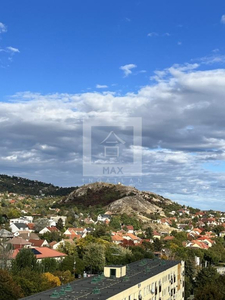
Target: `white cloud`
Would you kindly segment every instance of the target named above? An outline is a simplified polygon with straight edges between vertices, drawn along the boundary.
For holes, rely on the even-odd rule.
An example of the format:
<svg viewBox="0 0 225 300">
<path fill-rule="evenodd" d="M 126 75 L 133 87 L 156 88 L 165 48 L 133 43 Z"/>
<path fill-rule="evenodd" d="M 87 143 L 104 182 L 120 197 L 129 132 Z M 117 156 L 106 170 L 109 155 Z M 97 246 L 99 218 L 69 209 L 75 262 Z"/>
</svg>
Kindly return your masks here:
<svg viewBox="0 0 225 300">
<path fill-rule="evenodd" d="M 155 32 L 151 32 L 146 35 L 149 37 L 158 36 L 159 34 Z"/>
<path fill-rule="evenodd" d="M 6 32 L 7 32 L 7 28 L 4 24 L 0 22 L 0 34 Z"/>
<path fill-rule="evenodd" d="M 223 15 L 222 15 L 221 19 L 221 23 L 224 24 L 225 24 L 225 14 Z"/>
<path fill-rule="evenodd" d="M 109 87 L 106 85 L 102 85 L 98 84 L 97 83 L 96 88 L 100 89 L 104 89 Z"/>
<path fill-rule="evenodd" d="M 62 179 L 68 185 L 82 184 L 82 120 L 100 117 L 104 119 L 106 127 L 108 119 L 135 117 L 142 117 L 143 127 L 143 148 L 133 150 L 143 152 L 143 187 L 176 200 L 181 199 L 188 204 L 198 206 L 206 207 L 221 206 L 220 200 L 224 199 L 225 179 L 224 171 L 211 171 L 212 164 L 218 165 L 225 164 L 225 121 L 224 117 L 225 105 L 224 99 L 225 69 L 198 70 L 199 64 L 186 64 L 184 65 L 174 65 L 167 69 L 155 72 L 155 84 L 145 86 L 136 93 L 128 93 L 122 96 L 108 92 L 90 92 L 78 94 L 54 94 L 44 95 L 36 93 L 26 92 L 16 94 L 10 98 L 10 102 L 0 102 L 0 121 L 2 130 L 0 132 L 0 158 L 1 172 L 7 173 L 9 169 L 15 174 L 63 185 Z M 92 150 L 97 149 L 98 144 L 96 140 Z M 210 200 L 214 199 L 213 206 Z"/>
<path fill-rule="evenodd" d="M 8 48 L 7 46 L 7 50 L 8 50 L 13 53 L 19 53 L 20 52 L 19 49 L 9 46 Z"/>
<path fill-rule="evenodd" d="M 179 46 L 183 45 L 182 44 L 182 42 L 178 41 L 177 44 Z"/>
<path fill-rule="evenodd" d="M 218 55 L 218 51 L 213 51 L 215 54 L 203 57 L 199 59 L 203 64 L 211 65 L 212 64 L 221 63 L 225 63 L 225 55 L 219 54 Z"/>
<path fill-rule="evenodd" d="M 138 67 L 134 64 L 126 64 L 128 65 L 121 66 L 120 69 L 124 72 L 124 76 L 126 77 L 131 74 L 132 74 L 132 70 L 131 72 L 132 69 Z"/>
</svg>

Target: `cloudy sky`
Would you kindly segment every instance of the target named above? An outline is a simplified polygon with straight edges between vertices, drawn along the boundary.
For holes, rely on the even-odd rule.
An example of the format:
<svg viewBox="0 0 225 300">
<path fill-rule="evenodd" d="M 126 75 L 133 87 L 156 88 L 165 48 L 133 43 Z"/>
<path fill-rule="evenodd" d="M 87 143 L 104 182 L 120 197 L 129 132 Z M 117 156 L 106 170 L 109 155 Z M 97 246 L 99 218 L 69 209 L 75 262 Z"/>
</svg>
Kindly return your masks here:
<svg viewBox="0 0 225 300">
<path fill-rule="evenodd" d="M 113 182 L 121 181 L 127 184 L 133 184 L 139 189 L 152 191 L 181 203 L 204 209 L 216 209 L 225 210 L 225 34 L 225 4 L 223 0 L 185 1 L 151 0 L 115 0 L 111 1 L 99 0 L 66 1 L 58 0 L 18 1 L 4 0 L 0 13 L 0 173 L 35 179 L 63 186 L 72 186 L 79 185 L 98 179 L 91 176 L 83 176 L 83 123 L 101 119 L 105 135 L 98 130 L 98 137 L 92 141 L 93 150 L 107 134 L 109 120 L 113 121 L 134 118 L 142 118 L 142 145 L 136 146 L 131 143 L 132 129 L 123 127 L 120 138 L 127 142 L 124 151 L 124 161 L 130 157 L 131 153 L 142 153 L 142 175 L 121 178 L 113 177 L 102 179 Z"/>
</svg>

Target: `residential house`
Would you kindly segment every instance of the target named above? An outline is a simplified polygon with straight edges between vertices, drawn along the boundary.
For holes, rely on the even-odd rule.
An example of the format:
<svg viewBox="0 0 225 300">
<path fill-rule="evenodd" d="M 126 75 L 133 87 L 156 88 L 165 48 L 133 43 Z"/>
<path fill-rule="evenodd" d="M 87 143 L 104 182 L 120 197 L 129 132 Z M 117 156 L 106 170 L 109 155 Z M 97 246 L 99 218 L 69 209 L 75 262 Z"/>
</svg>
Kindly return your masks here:
<svg viewBox="0 0 225 300">
<path fill-rule="evenodd" d="M 87 232 L 86 228 L 68 228 L 64 233 L 64 235 L 71 239 L 77 238 L 81 238 L 82 236 L 82 238 L 86 236 Z"/>
<path fill-rule="evenodd" d="M 52 226 L 56 226 L 57 222 L 58 224 L 59 219 L 61 219 L 63 223 L 63 225 L 64 227 L 67 219 L 67 217 L 65 216 L 51 216 L 50 219 L 50 221 L 53 221 L 55 225 Z"/>
<path fill-rule="evenodd" d="M 167 242 L 175 239 L 175 237 L 173 236 L 167 236 L 163 238 L 163 241 Z"/>
<path fill-rule="evenodd" d="M 122 244 L 124 239 L 122 238 L 124 237 L 119 234 L 114 234 L 116 235 L 112 235 L 111 239 L 112 237 L 112 241 L 113 243 L 118 245 Z"/>
<path fill-rule="evenodd" d="M 156 231 L 153 231 L 153 239 L 157 239 L 156 238 L 160 240 L 161 238 L 161 234 Z"/>
<path fill-rule="evenodd" d="M 105 214 L 99 214 L 97 218 L 97 221 L 100 222 L 104 222 L 109 221 L 110 223 L 111 219 L 111 215 Z"/>
<path fill-rule="evenodd" d="M 39 236 L 37 234 L 30 231 L 20 231 L 18 235 L 18 237 L 22 237 L 24 239 L 28 241 L 31 239 L 39 240 Z"/>
<path fill-rule="evenodd" d="M 186 244 L 186 247 L 190 248 L 194 248 L 203 249 L 207 250 L 209 247 L 206 243 L 203 242 L 198 240 L 193 240 L 189 242 Z"/>
<path fill-rule="evenodd" d="M 56 249 L 60 246 L 64 246 L 66 242 L 67 243 L 70 243 L 71 245 L 75 245 L 74 241 L 71 239 L 64 239 L 60 241 L 57 243 L 56 243 L 53 245 L 52 246 L 53 249 L 58 250 Z"/>
<path fill-rule="evenodd" d="M 29 230 L 28 225 L 24 223 L 20 222 L 22 223 L 12 223 L 10 224 L 10 228 L 13 234 L 17 234 L 18 235 L 20 231 L 27 230 Z"/>
<path fill-rule="evenodd" d="M 141 242 L 141 238 L 138 237 L 133 234 L 129 233 L 125 233 L 124 235 L 123 233 L 123 239 L 130 241 L 130 240 L 135 244 L 140 244 Z"/>
<path fill-rule="evenodd" d="M 44 228 L 39 232 L 39 234 L 43 234 L 49 232 L 59 232 L 58 228 L 54 226 L 51 227 L 49 226 Z"/>
<path fill-rule="evenodd" d="M 134 233 L 134 229 L 132 225 L 122 225 L 122 229 L 126 230 L 124 229 L 126 229 L 127 233 L 132 233 L 133 234 Z"/>
<path fill-rule="evenodd" d="M 53 249 L 51 249 L 47 247 L 35 247 L 29 249 L 33 252 L 37 259 L 37 261 L 41 261 L 43 259 L 48 258 L 52 258 L 58 261 L 60 261 L 66 257 L 67 255 L 64 253 L 62 253 Z M 15 249 L 13 252 L 11 259 L 15 259 L 20 250 L 21 249 Z"/>
<path fill-rule="evenodd" d="M 30 239 L 29 242 L 30 242 L 32 247 L 48 247 L 49 245 L 47 241 L 45 240 L 38 239 L 40 240 L 32 239 Z"/>
<path fill-rule="evenodd" d="M 28 241 L 27 241 L 21 237 L 14 237 L 7 242 L 7 243 L 11 244 L 13 247 L 13 249 L 19 249 L 30 246 L 32 244 Z"/>
</svg>

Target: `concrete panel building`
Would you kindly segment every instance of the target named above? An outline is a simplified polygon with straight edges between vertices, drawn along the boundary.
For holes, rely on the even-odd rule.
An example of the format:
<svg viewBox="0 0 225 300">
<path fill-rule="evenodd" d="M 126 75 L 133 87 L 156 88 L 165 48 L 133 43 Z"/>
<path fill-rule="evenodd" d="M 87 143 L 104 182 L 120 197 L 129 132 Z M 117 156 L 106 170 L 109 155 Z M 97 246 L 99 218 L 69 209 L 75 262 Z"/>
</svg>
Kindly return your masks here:
<svg viewBox="0 0 225 300">
<path fill-rule="evenodd" d="M 184 263 L 180 261 L 167 261 L 156 259 L 147 259 L 129 264 L 125 266 L 106 266 L 103 274 L 96 276 L 73 281 L 69 284 L 24 298 L 23 299 L 31 300 L 70 299 L 76 300 L 80 299 L 93 300 L 175 300 L 184 300 Z"/>
</svg>

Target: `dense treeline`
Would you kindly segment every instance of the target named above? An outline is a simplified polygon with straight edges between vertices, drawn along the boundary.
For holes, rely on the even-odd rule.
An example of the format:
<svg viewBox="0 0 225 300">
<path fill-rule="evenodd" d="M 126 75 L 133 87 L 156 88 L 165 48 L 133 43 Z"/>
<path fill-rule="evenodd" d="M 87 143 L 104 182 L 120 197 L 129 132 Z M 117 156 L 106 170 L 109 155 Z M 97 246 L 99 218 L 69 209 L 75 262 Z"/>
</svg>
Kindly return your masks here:
<svg viewBox="0 0 225 300">
<path fill-rule="evenodd" d="M 45 183 L 38 181 L 29 180 L 24 178 L 14 176 L 0 175 L 0 193 L 4 193 L 6 192 L 19 194 L 32 195 L 39 195 L 43 194 L 47 196 L 65 196 L 73 191 L 78 187 L 66 187 L 64 188 Z"/>
</svg>

